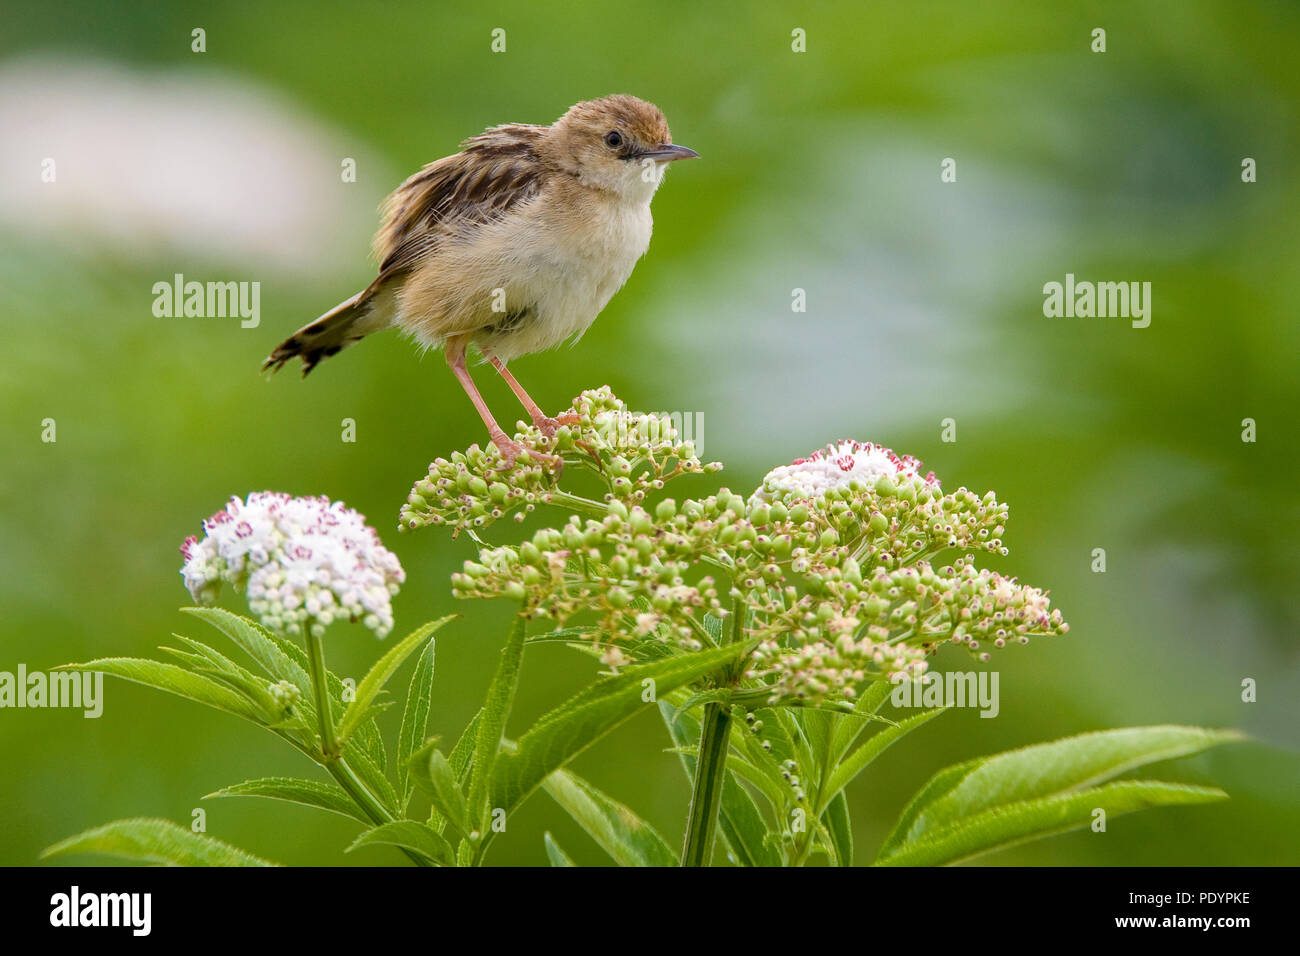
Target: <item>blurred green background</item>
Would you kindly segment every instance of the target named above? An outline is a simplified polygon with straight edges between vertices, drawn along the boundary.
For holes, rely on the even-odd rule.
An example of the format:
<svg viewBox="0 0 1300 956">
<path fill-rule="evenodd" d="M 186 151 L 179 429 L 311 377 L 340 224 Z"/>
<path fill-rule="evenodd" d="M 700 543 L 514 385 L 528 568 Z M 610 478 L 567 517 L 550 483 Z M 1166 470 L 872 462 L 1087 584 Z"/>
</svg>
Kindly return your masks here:
<svg viewBox="0 0 1300 956">
<path fill-rule="evenodd" d="M 1073 630 L 1001 655 L 1001 719 L 954 711 L 890 751 L 851 788 L 859 861 L 869 860 L 906 800 L 937 768 L 970 756 L 1091 729 L 1165 722 L 1244 728 L 1254 741 L 1157 769 L 1159 777 L 1219 783 L 1233 796 L 1221 805 L 1154 811 L 986 858 L 990 864 L 1300 864 L 1296 565 L 1300 512 L 1296 501 L 1298 134 L 1300 10 L 1294 3 L 1188 3 L 976 4 L 415 3 L 3 4 L 0 43 L 0 441 L 0 671 L 151 651 L 175 629 L 206 639 L 184 615 L 178 544 L 231 495 L 266 488 L 341 498 L 367 515 L 408 569 L 396 606 L 399 633 L 452 610 L 464 616 L 438 635 L 435 731 L 454 737 L 482 699 L 510 610 L 453 600 L 447 578 L 472 549 L 433 530 L 398 537 L 396 511 L 430 458 L 485 438 L 480 423 L 437 353 L 420 358 L 396 335 L 378 336 L 326 364 L 307 380 L 259 377 L 257 364 L 284 335 L 367 283 L 376 203 L 407 174 L 490 124 L 551 121 L 576 100 L 625 91 L 655 101 L 701 160 L 675 167 L 655 201 L 656 232 L 648 256 L 578 346 L 519 360 L 511 367 L 547 410 L 563 408 L 580 389 L 607 383 L 634 408 L 702 414 L 704 457 L 726 462 L 725 483 L 747 493 L 766 470 L 842 436 L 876 441 L 921 457 L 949 487 L 993 488 L 1013 509 L 1002 567 L 1051 590 Z M 311 810 L 261 801 L 199 801 L 217 787 L 256 776 L 315 772 L 298 754 L 248 724 L 142 687 L 108 680 L 102 719 L 67 711 L 0 710 L 0 864 L 31 864 L 51 841 L 114 818 L 148 814 L 186 823 L 202 804 L 210 834 L 287 864 L 398 863 L 398 853 L 369 848 L 341 857 L 356 825 Z M 652 710 L 583 755 L 575 767 L 679 841 L 689 791 Z M 1041 286 L 1070 272 L 1082 279 L 1152 281 L 1153 322 L 1043 317 Z M 261 320 L 155 318 L 151 285 L 180 273 L 191 279 L 261 282 Z M 528 802 L 491 854 L 494 864 L 544 864 L 544 828 L 583 864 L 605 858 L 544 795 Z M 563 647 L 530 650 L 514 730 L 591 680 L 596 666 Z M 329 635 L 332 668 L 359 677 L 382 650 L 363 629 L 338 626 Z M 478 370 L 487 401 L 506 418 L 519 414 L 502 382 Z M 939 182 L 943 158 L 957 159 L 957 183 Z M 1258 183 L 1241 182 L 1242 158 L 1257 160 Z M 1258 681 L 1258 703 L 1240 701 L 1242 679 Z M 1090 52 L 1092 28 L 1107 30 L 1107 52 Z M 357 160 L 358 182 L 341 182 L 343 158 Z M 1107 573 L 1091 572 L 1093 548 L 1106 548 Z M 957 442 L 940 441 L 942 419 L 956 419 Z M 191 53 L 191 30 L 205 29 L 207 52 Z M 806 290 L 807 313 L 791 312 L 792 289 Z M 1241 441 L 1242 419 L 1257 421 L 1258 442 Z M 806 30 L 807 53 L 791 52 L 793 28 Z M 340 441 L 342 419 L 356 420 L 357 442 Z M 506 29 L 507 52 L 489 51 L 496 27 Z M 40 441 L 45 418 L 57 421 L 57 443 Z M 43 159 L 56 160 L 56 182 L 41 182 Z M 706 479 L 676 493 L 709 493 Z"/>
</svg>

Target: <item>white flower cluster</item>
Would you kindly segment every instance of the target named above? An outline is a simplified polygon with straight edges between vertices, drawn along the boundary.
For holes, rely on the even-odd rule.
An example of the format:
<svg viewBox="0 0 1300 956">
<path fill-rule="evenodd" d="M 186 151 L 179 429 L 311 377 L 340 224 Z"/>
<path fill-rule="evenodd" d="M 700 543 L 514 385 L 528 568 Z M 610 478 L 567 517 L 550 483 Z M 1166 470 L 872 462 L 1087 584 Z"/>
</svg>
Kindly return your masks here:
<svg viewBox="0 0 1300 956">
<path fill-rule="evenodd" d="M 899 456 L 889 449 L 875 444 L 846 440 L 827 446 L 789 465 L 776 467 L 766 475 L 755 496 L 764 502 L 781 501 L 785 503 L 822 496 L 831 489 L 846 488 L 855 480 L 871 488 L 881 478 L 919 478 L 920 461 L 909 455 Z M 938 485 L 932 471 L 923 480 Z"/>
<path fill-rule="evenodd" d="M 317 635 L 336 619 L 360 620 L 381 639 L 393 628 L 391 600 L 406 577 L 395 555 L 383 546 L 378 536 L 359 513 L 325 497 L 297 498 L 284 493 L 259 492 L 250 494 L 246 501 L 234 496 L 223 510 L 204 521 L 204 539 L 188 538 L 180 550 L 186 561 L 180 573 L 196 603 L 214 603 L 223 582 L 246 590 L 251 612 L 268 628 L 298 636 L 308 624 Z"/>
</svg>

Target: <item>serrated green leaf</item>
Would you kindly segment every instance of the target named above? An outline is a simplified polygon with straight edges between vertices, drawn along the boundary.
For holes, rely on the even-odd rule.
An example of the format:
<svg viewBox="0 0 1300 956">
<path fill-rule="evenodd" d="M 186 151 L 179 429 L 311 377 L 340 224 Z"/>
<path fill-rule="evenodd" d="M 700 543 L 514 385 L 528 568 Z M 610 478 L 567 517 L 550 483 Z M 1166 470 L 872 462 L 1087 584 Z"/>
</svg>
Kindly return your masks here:
<svg viewBox="0 0 1300 956">
<path fill-rule="evenodd" d="M 660 696 L 714 673 L 746 656 L 753 648 L 748 644 L 735 644 L 625 669 L 620 675 L 603 678 L 545 716 L 520 738 L 515 753 L 500 755 L 492 772 L 490 790 L 492 805 L 510 811 L 530 795 L 550 773 L 562 766 L 601 736 L 622 723 L 643 707 L 643 681 L 651 680 Z"/>
<path fill-rule="evenodd" d="M 458 786 L 463 788 L 467 780 L 472 762 L 472 753 L 476 741 L 477 727 L 482 714 L 481 708 L 463 729 L 461 735 L 448 756 L 448 763 L 452 770 Z M 447 819 L 433 806 L 430 813 L 429 825 L 442 832 Z"/>
<path fill-rule="evenodd" d="M 369 826 L 373 821 L 358 807 L 341 787 L 334 783 L 328 783 L 299 778 L 279 777 L 269 777 L 250 780 L 223 788 L 206 795 L 203 799 L 230 797 L 261 797 L 291 802 L 332 812 L 355 819 Z"/>
<path fill-rule="evenodd" d="M 628 807 L 614 800 L 586 781 L 561 768 L 553 773 L 543 781 L 544 790 L 622 867 L 671 867 L 677 865 L 677 857 L 664 839 Z"/>
<path fill-rule="evenodd" d="M 247 697 L 266 713 L 268 721 L 282 716 L 282 708 L 269 693 L 266 680 L 258 677 L 249 670 L 208 645 L 175 633 L 175 638 L 190 647 L 205 663 L 196 666 L 196 670 L 211 676 Z"/>
<path fill-rule="evenodd" d="M 544 842 L 547 855 L 552 867 L 574 867 L 577 865 L 573 861 L 558 845 L 549 831 L 544 833 Z"/>
<path fill-rule="evenodd" d="M 408 804 L 414 787 L 408 772 L 411 758 L 424 742 L 428 732 L 428 716 L 430 711 L 435 658 L 435 640 L 431 639 L 425 647 L 417 661 L 408 690 L 399 736 L 397 755 L 397 789 L 403 813 Z"/>
<path fill-rule="evenodd" d="M 241 717 L 262 726 L 266 725 L 268 717 L 254 702 L 225 684 L 177 665 L 147 659 L 118 657 L 99 659 L 85 663 L 64 665 L 55 670 L 100 671 L 137 683 L 174 694 Z"/>
<path fill-rule="evenodd" d="M 374 664 L 357 687 L 355 697 L 344 713 L 338 731 L 339 742 L 346 741 L 368 716 L 371 704 L 387 682 L 409 655 L 418 648 L 454 616 L 448 616 L 438 620 L 427 622 L 394 646 Z"/>
<path fill-rule="evenodd" d="M 756 719 L 762 723 L 761 732 L 754 732 L 744 719 L 733 721 L 731 739 L 734 754 L 728 763 L 736 772 L 760 790 L 779 815 L 793 793 L 783 775 L 782 761 L 794 758 L 795 748 L 775 710 L 765 707 L 753 712 Z M 768 750 L 762 746 L 765 742 L 771 746 Z"/>
<path fill-rule="evenodd" d="M 839 792 L 830 802 L 823 815 L 822 820 L 830 839 L 831 849 L 834 855 L 833 861 L 835 865 L 845 867 L 852 866 L 854 853 L 851 820 L 847 801 L 843 792 Z"/>
<path fill-rule="evenodd" d="M 800 776 L 803 780 L 811 782 L 821 779 L 823 769 L 828 769 L 827 762 L 830 758 L 830 751 L 833 717 L 825 712 L 813 710 L 793 710 L 789 712 L 802 731 L 815 762 L 812 766 L 800 766 Z"/>
<path fill-rule="evenodd" d="M 470 775 L 468 798 L 470 812 L 475 820 L 485 822 L 486 818 L 490 782 L 516 692 L 525 643 L 526 619 L 520 614 L 515 617 L 477 723 Z"/>
<path fill-rule="evenodd" d="M 934 708 L 912 716 L 891 726 L 884 727 L 865 741 L 834 769 L 824 790 L 817 795 L 818 808 L 826 808 L 859 773 L 890 746 L 905 735 L 943 713 L 946 708 Z"/>
<path fill-rule="evenodd" d="M 401 820 L 383 824 L 364 831 L 344 851 L 351 852 L 363 846 L 380 844 L 393 845 L 409 849 L 443 865 L 452 865 L 456 855 L 449 843 L 440 835 L 424 824 L 409 820 Z"/>
<path fill-rule="evenodd" d="M 195 833 L 164 819 L 148 818 L 134 818 L 115 821 L 83 832 L 52 845 L 42 852 L 42 858 L 71 853 L 98 853 L 135 861 L 159 865 L 194 866 L 272 866 L 276 865 L 238 848 L 203 834 Z"/>
<path fill-rule="evenodd" d="M 952 788 L 921 809 L 904 840 L 912 841 L 931 829 L 996 806 L 1086 788 L 1148 763 L 1194 754 L 1228 741 L 1242 739 L 1238 733 L 1166 725 L 1094 732 L 1022 748 L 984 758 Z"/>
<path fill-rule="evenodd" d="M 790 709 L 782 707 L 774 710 L 780 729 L 788 739 L 792 749 L 793 757 L 798 767 L 799 776 L 804 779 L 816 779 L 820 762 L 818 756 L 813 752 L 802 724 Z"/>
<path fill-rule="evenodd" d="M 315 726 L 314 689 L 310 681 L 308 657 L 305 650 L 293 641 L 279 636 L 244 618 L 235 619 L 252 628 L 254 638 L 258 636 L 271 643 L 270 650 L 259 644 L 259 653 L 272 656 L 278 655 L 287 661 L 291 673 L 301 674 L 301 679 L 308 685 L 298 704 L 308 719 L 309 726 Z M 353 735 L 351 743 L 367 754 L 368 758 L 382 771 L 387 765 L 387 755 L 382 737 L 375 720 L 364 720 Z M 344 685 L 338 675 L 327 669 L 326 677 L 331 703 L 331 712 L 336 714 L 345 712 L 348 703 L 344 699 Z M 302 689 L 297 678 L 285 678 L 290 680 Z"/>
<path fill-rule="evenodd" d="M 456 775 L 457 781 L 463 783 L 466 778 L 472 762 L 473 750 L 477 735 L 477 728 L 483 712 L 481 708 L 471 719 L 463 730 L 461 736 L 449 754 L 448 761 Z"/>
<path fill-rule="evenodd" d="M 792 795 L 791 787 L 782 780 L 774 780 L 766 770 L 733 753 L 729 756 L 727 764 L 729 772 L 734 773 L 738 780 L 744 780 L 756 789 L 777 812 L 787 803 Z M 693 782 L 693 764 L 689 774 Z M 697 752 L 699 748 L 692 748 L 692 755 Z"/>
<path fill-rule="evenodd" d="M 527 639 L 527 643 L 531 644 L 540 643 L 560 643 L 571 644 L 590 639 L 599 629 L 593 625 L 560 628 L 537 634 Z"/>
<path fill-rule="evenodd" d="M 191 607 L 180 609 L 185 613 L 203 620 L 223 633 L 253 659 L 275 680 L 287 680 L 299 689 L 303 697 L 309 700 L 313 698 L 312 686 L 305 659 L 297 660 L 285 652 L 281 641 L 260 625 L 253 621 L 220 608 L 206 607 Z"/>
<path fill-rule="evenodd" d="M 169 655 L 182 665 L 191 670 L 197 671 L 203 668 L 211 666 L 211 662 L 205 657 L 199 654 L 185 651 L 166 645 L 160 645 L 159 650 Z"/>
<path fill-rule="evenodd" d="M 467 804 L 454 772 L 444 756 L 436 746 L 438 739 L 433 738 L 417 751 L 410 760 L 411 779 L 431 798 L 433 808 L 464 835 L 468 835 L 474 828 L 468 812 Z"/>
<path fill-rule="evenodd" d="M 859 719 L 848 718 L 838 721 L 832 735 L 830 755 L 832 765 L 837 765 L 865 728 L 868 718 L 875 717 L 880 708 L 889 697 L 894 685 L 884 680 L 877 680 L 868 685 L 858 696 L 854 704 L 854 712 Z"/>
<path fill-rule="evenodd" d="M 360 747 L 354 739 L 344 747 L 344 758 L 359 779 L 387 810 L 395 816 L 399 816 L 396 793 L 390 781 L 370 757 L 367 752 Z"/>
<path fill-rule="evenodd" d="M 937 772 L 908 803 L 891 831 L 883 842 L 878 854 L 879 858 L 891 853 L 899 847 L 921 812 L 932 802 L 951 790 L 963 778 L 980 763 L 982 758 L 976 758 L 943 769 Z"/>
<path fill-rule="evenodd" d="M 309 665 L 305 651 L 292 641 L 274 634 L 254 621 L 219 608 L 191 607 L 181 608 L 183 612 L 203 620 L 223 633 L 253 659 L 270 676 L 278 680 L 287 680 L 300 690 L 301 697 L 297 706 L 302 711 L 303 725 L 309 727 L 315 725 L 314 691 L 309 673 Z M 386 752 L 377 725 L 372 721 L 364 721 L 352 738 L 381 770 L 386 765 Z M 334 714 L 345 711 L 342 681 L 334 673 L 328 672 L 327 677 Z"/>
<path fill-rule="evenodd" d="M 1111 815 L 1166 803 L 1195 803 L 1227 796 L 1213 788 L 1189 787 L 1152 781 L 1123 781 L 1100 788 L 1093 786 L 1138 766 L 1196 753 L 1223 743 L 1243 739 L 1237 732 L 1173 726 L 1154 726 L 1096 732 L 1014 750 L 947 768 L 934 776 L 908 806 L 883 844 L 876 861 L 883 863 L 957 860 L 1006 845 L 1088 824 L 1093 808 L 1102 807 Z"/>
<path fill-rule="evenodd" d="M 951 864 L 1030 840 L 1066 832 L 1089 825 L 1097 808 L 1103 809 L 1109 819 L 1129 812 L 1159 806 L 1199 804 L 1227 799 L 1227 794 L 1216 788 L 1143 780 L 1123 780 L 1079 791 L 1071 791 L 1031 800 L 1002 804 L 929 830 L 915 840 L 909 840 L 891 854 L 877 859 L 876 866 L 929 866 Z"/>
</svg>

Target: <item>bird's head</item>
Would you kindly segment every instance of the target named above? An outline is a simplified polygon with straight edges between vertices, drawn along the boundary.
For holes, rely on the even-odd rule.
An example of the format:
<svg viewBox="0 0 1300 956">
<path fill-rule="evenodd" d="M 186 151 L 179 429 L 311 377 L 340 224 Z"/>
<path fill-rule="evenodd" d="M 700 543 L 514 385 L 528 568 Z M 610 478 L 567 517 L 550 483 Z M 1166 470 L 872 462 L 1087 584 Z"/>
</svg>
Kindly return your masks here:
<svg viewBox="0 0 1300 956">
<path fill-rule="evenodd" d="M 589 187 L 614 192 L 629 200 L 649 201 L 662 178 L 667 164 L 676 160 L 697 157 L 697 153 L 689 148 L 672 144 L 668 125 L 659 107 L 635 97 L 619 94 L 575 104 L 552 125 L 545 147 L 548 159 Z"/>
</svg>

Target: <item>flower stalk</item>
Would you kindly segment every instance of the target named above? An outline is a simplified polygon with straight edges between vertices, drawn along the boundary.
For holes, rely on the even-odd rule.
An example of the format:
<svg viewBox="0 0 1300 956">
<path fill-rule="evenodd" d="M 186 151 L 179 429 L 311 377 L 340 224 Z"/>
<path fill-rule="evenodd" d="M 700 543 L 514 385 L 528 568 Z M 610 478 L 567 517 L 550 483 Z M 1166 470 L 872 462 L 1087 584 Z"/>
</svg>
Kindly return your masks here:
<svg viewBox="0 0 1300 956">
<path fill-rule="evenodd" d="M 313 628 L 309 621 L 306 630 L 309 669 L 315 697 L 321 740 L 321 765 L 372 821 L 376 826 L 395 821 L 395 817 L 385 809 L 379 801 L 357 776 L 342 755 L 342 747 L 337 737 L 328 689 L 328 674 L 324 658 L 323 639 L 319 628 Z M 426 858 L 402 846 L 402 852 L 418 866 L 426 867 L 433 865 Z"/>
<path fill-rule="evenodd" d="M 682 867 L 697 867 L 709 865 L 712 855 L 728 750 L 731 721 L 730 702 L 711 702 L 705 706 L 701 724 L 696 770 L 681 861 Z"/>
<path fill-rule="evenodd" d="M 325 665 L 322 636 L 309 626 L 307 632 L 307 644 L 309 665 L 316 702 L 316 707 L 321 738 L 322 753 L 327 764 L 332 763 L 340 756 L 341 750 L 337 739 L 328 691 L 327 672 Z"/>
</svg>

